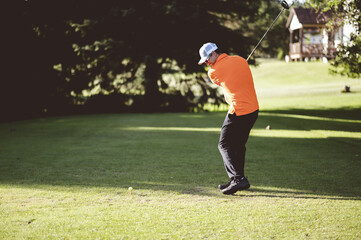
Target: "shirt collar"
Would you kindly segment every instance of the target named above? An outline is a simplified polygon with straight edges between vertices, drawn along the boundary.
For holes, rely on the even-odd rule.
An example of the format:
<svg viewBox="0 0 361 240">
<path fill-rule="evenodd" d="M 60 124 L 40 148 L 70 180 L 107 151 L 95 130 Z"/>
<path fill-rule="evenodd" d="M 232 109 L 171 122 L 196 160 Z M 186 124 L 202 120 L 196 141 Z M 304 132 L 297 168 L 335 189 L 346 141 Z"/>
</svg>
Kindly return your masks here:
<svg viewBox="0 0 361 240">
<path fill-rule="evenodd" d="M 220 54 L 222 55 L 219 55 L 216 61 L 213 66 L 217 64 L 219 62 L 228 57 L 228 55 L 224 53 Z"/>
</svg>

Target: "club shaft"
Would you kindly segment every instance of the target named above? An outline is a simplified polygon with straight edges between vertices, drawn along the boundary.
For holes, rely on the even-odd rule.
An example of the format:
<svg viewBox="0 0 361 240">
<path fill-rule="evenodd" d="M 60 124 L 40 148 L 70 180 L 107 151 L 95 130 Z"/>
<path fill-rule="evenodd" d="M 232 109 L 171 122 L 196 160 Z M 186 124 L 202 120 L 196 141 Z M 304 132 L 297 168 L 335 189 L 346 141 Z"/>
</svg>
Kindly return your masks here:
<svg viewBox="0 0 361 240">
<path fill-rule="evenodd" d="M 248 61 L 251 56 L 252 56 L 254 52 L 257 48 L 259 45 L 263 40 L 274 24 L 277 20 L 284 10 L 286 8 L 283 8 L 278 15 L 274 20 L 268 29 L 258 43 L 254 48 L 248 57 L 247 60 Z"/>
</svg>

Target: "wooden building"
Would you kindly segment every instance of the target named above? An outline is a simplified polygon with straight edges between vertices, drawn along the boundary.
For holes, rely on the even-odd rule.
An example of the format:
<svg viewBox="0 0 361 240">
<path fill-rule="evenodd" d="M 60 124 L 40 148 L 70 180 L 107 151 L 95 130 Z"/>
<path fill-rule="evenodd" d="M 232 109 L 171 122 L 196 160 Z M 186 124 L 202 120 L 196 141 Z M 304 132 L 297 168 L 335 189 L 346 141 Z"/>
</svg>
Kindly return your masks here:
<svg viewBox="0 0 361 240">
<path fill-rule="evenodd" d="M 286 26 L 289 30 L 290 34 L 289 54 L 286 60 L 295 61 L 301 60 L 322 59 L 325 61 L 334 57 L 334 54 L 337 49 L 338 44 L 342 43 L 342 37 L 343 35 L 342 28 L 336 29 L 332 29 L 332 31 L 327 31 L 326 25 L 333 17 L 332 11 L 323 12 L 321 11 L 316 12 L 314 9 L 308 8 L 292 8 L 290 12 Z"/>
</svg>

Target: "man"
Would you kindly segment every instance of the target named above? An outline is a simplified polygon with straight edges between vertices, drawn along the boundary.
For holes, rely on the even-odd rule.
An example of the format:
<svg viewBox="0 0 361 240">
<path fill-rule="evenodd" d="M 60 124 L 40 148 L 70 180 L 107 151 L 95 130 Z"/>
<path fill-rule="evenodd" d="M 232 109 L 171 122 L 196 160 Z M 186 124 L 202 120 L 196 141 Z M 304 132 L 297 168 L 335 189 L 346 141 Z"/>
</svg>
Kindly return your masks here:
<svg viewBox="0 0 361 240">
<path fill-rule="evenodd" d="M 222 126 L 218 148 L 222 157 L 226 171 L 230 179 L 228 183 L 219 186 L 223 194 L 233 194 L 240 190 L 248 189 L 250 185 L 247 179 L 244 175 L 244 171 L 246 147 L 246 143 L 248 139 L 250 131 L 257 119 L 259 107 L 251 72 L 247 62 L 244 58 L 237 56 L 231 56 L 217 51 L 218 47 L 213 43 L 206 43 L 200 48 L 199 53 L 201 58 L 198 65 L 205 63 L 212 68 L 208 72 L 209 78 L 216 84 L 223 88 L 224 96 L 226 101 L 229 105 L 229 110 Z"/>
</svg>

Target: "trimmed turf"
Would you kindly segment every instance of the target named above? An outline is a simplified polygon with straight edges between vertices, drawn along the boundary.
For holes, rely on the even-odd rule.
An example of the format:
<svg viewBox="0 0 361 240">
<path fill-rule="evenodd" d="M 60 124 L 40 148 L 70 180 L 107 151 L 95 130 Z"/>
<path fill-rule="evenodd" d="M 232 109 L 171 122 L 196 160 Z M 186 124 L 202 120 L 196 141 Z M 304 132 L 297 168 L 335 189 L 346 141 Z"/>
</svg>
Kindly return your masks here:
<svg viewBox="0 0 361 240">
<path fill-rule="evenodd" d="M 113 114 L 59 117 L 4 123 L 0 123 L 0 239 L 357 239 L 361 238 L 361 135 L 360 92 L 341 94 L 338 87 L 322 93 L 282 93 L 288 86 L 286 77 L 283 82 L 263 85 L 267 78 L 259 76 L 265 69 L 284 68 L 286 63 L 272 62 L 253 70 L 262 108 L 260 115 L 252 132 L 247 147 L 246 173 L 251 184 L 251 189 L 229 196 L 222 195 L 216 186 L 227 181 L 217 146 L 220 129 L 225 113 L 135 114 Z M 280 89 L 272 94 L 262 94 L 270 88 Z M 308 86 L 313 83 L 307 80 L 298 86 Z M 131 185 L 134 189 L 130 195 L 128 189 Z M 271 125 L 271 130 L 266 130 L 267 125 Z"/>
</svg>

